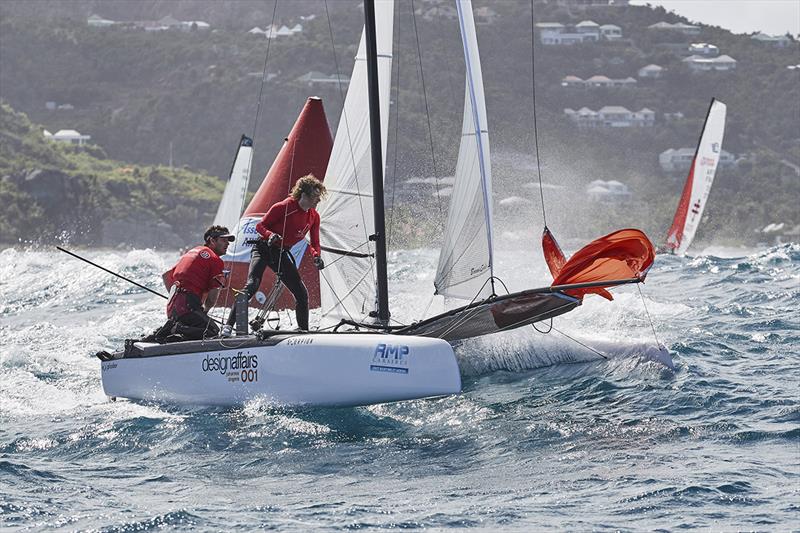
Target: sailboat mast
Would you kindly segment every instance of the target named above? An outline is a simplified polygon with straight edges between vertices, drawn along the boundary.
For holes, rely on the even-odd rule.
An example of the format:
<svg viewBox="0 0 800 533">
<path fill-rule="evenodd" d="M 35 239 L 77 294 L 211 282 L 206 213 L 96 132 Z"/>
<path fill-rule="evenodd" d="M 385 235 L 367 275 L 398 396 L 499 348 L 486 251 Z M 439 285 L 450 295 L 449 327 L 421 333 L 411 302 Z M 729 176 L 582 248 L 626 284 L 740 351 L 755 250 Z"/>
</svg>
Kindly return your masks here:
<svg viewBox="0 0 800 533">
<path fill-rule="evenodd" d="M 377 301 L 377 318 L 380 322 L 387 323 L 389 319 L 387 269 L 386 251 L 383 176 L 383 166 L 380 117 L 376 33 L 374 0 L 364 0 L 367 64 L 368 96 L 370 115 L 370 130 L 374 221 L 375 233 L 369 238 L 375 242 Z"/>
</svg>

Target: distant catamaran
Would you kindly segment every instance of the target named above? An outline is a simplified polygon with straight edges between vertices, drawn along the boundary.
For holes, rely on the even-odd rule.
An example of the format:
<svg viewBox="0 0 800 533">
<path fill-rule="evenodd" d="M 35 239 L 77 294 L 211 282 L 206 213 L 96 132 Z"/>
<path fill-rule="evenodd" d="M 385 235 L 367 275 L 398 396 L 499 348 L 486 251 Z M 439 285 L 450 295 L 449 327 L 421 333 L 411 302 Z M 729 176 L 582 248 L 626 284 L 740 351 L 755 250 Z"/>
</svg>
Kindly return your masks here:
<svg viewBox="0 0 800 533">
<path fill-rule="evenodd" d="M 672 224 L 666 239 L 665 248 L 670 252 L 677 255 L 683 255 L 691 244 L 704 211 L 720 158 L 726 117 L 726 105 L 714 98 L 711 102 L 696 150 Z"/>
</svg>

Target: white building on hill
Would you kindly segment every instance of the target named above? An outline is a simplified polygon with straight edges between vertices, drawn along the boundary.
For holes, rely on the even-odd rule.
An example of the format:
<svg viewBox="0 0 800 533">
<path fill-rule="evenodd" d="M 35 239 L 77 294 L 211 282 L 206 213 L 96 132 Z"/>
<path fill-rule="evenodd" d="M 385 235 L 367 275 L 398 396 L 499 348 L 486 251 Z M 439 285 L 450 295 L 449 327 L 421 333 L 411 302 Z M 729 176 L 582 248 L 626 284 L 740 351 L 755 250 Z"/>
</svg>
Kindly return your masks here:
<svg viewBox="0 0 800 533">
<path fill-rule="evenodd" d="M 682 60 L 685 63 L 695 72 L 718 71 L 726 71 L 735 70 L 738 61 L 727 55 L 723 55 L 718 57 L 709 58 L 697 55 L 693 55 Z"/>
<path fill-rule="evenodd" d="M 564 109 L 564 113 L 581 129 L 599 128 L 653 127 L 655 121 L 655 112 L 647 108 L 634 112 L 622 106 L 604 106 L 599 111 L 594 111 L 586 107 L 584 107 L 576 111 L 569 108 Z"/>
<path fill-rule="evenodd" d="M 44 130 L 43 134 L 46 139 L 62 142 L 66 142 L 82 146 L 91 139 L 91 136 L 81 134 L 75 130 L 60 130 L 53 134 L 46 130 Z"/>
<path fill-rule="evenodd" d="M 663 171 L 668 172 L 687 172 L 691 166 L 695 153 L 695 148 L 670 149 L 666 150 L 659 155 L 659 164 Z M 720 152 L 720 156 L 719 167 L 729 167 L 736 164 L 736 157 L 723 149 Z"/>
<path fill-rule="evenodd" d="M 793 42 L 787 35 L 771 36 L 765 33 L 759 32 L 751 37 L 751 39 L 777 47 L 783 48 L 788 46 Z"/>
<path fill-rule="evenodd" d="M 591 201 L 610 203 L 626 203 L 631 199 L 632 195 L 627 185 L 616 180 L 611 180 L 607 181 L 601 180 L 595 180 L 586 186 L 586 193 Z"/>
<path fill-rule="evenodd" d="M 602 26 L 590 20 L 584 20 L 572 27 L 568 27 L 563 24 L 556 22 L 549 22 L 537 23 L 536 27 L 539 32 L 541 43 L 547 45 L 568 45 L 597 42 L 602 39 L 611 40 L 618 40 L 622 38 L 622 31 L 620 27 L 612 24 L 607 24 Z"/>
</svg>

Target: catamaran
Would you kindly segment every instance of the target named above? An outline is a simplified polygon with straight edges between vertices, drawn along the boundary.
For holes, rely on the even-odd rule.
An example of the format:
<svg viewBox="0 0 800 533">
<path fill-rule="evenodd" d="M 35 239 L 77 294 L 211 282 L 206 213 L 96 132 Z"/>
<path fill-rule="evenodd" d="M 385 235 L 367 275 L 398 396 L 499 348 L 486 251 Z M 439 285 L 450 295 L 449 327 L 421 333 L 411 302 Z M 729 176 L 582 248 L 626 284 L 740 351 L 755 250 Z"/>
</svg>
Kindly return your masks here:
<svg viewBox="0 0 800 533">
<path fill-rule="evenodd" d="M 323 256 L 327 265 L 320 288 L 323 329 L 307 332 L 260 329 L 251 334 L 245 328 L 235 337 L 153 345 L 128 340 L 124 351 L 101 356 L 102 382 L 107 396 L 195 404 L 238 404 L 257 397 L 281 405 L 361 405 L 455 394 L 461 390 L 460 374 L 451 342 L 515 328 L 556 317 L 578 307 L 586 293 L 604 291 L 607 287 L 643 281 L 654 257 L 652 245 L 639 230 L 624 230 L 594 241 L 567 260 L 551 237 L 548 261 L 556 277 L 554 285 L 498 296 L 493 256 L 491 174 L 488 132 L 479 55 L 470 1 L 456 1 L 466 68 L 465 107 L 455 185 L 435 282 L 436 293 L 469 301 L 465 305 L 410 324 L 392 324 L 389 310 L 383 192 L 383 170 L 386 148 L 391 68 L 394 2 L 365 0 L 365 24 L 325 179 L 330 196 L 320 209 Z M 247 327 L 246 321 L 236 321 L 240 328 Z M 240 302 L 238 312 L 248 304 Z"/>
<path fill-rule="evenodd" d="M 721 155 L 726 117 L 726 105 L 717 99 L 712 98 L 683 190 L 665 244 L 666 250 L 677 255 L 685 254 L 692 242 L 702 217 L 715 176 Z"/>
</svg>

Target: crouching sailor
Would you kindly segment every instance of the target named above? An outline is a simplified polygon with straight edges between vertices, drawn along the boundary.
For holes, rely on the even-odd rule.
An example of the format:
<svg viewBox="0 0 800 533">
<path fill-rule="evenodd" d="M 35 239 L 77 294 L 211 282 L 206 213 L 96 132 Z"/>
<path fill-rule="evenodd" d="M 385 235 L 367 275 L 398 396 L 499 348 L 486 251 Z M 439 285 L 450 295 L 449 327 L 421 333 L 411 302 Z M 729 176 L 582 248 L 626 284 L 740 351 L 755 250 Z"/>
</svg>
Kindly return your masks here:
<svg viewBox="0 0 800 533">
<path fill-rule="evenodd" d="M 163 277 L 165 285 L 170 289 L 170 297 L 167 304 L 168 322 L 149 338 L 143 339 L 161 342 L 171 335 L 179 335 L 175 340 L 195 340 L 217 336 L 220 330 L 207 313 L 216 302 L 221 288 L 226 284 L 223 269 L 224 263 L 220 256 L 225 254 L 229 245 L 235 238 L 226 227 L 216 225 L 208 228 L 204 235 L 204 245 L 195 247 L 184 254 L 173 268 L 165 273 Z"/>
</svg>

